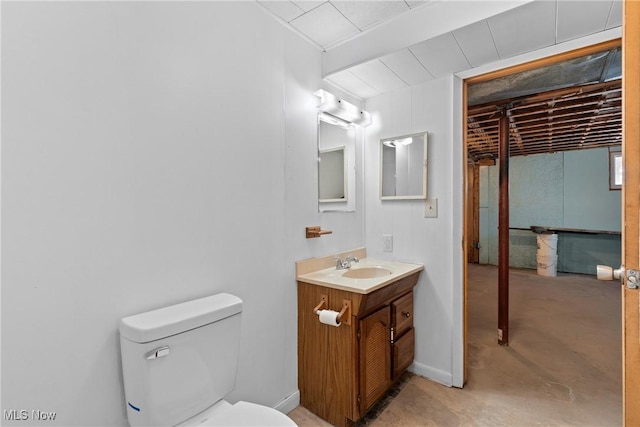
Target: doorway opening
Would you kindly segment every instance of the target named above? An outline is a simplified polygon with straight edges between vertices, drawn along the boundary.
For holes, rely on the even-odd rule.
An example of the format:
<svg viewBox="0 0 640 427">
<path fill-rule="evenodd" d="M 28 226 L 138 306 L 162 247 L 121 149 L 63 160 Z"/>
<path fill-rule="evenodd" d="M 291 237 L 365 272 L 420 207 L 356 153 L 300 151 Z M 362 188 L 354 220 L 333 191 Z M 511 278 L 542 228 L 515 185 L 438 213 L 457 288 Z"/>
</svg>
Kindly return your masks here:
<svg viewBox="0 0 640 427">
<path fill-rule="evenodd" d="M 603 170 L 608 168 L 609 152 L 618 151 L 622 136 L 620 39 L 465 80 L 463 84 L 464 102 L 464 152 L 466 164 L 465 231 L 465 315 L 465 382 L 469 381 L 482 362 L 478 355 L 483 351 L 474 340 L 475 326 L 487 320 L 470 319 L 474 300 L 495 290 L 495 276 L 500 276 L 499 269 L 506 270 L 507 290 L 512 286 L 511 310 L 524 316 L 512 316 L 511 327 L 516 335 L 512 340 L 528 339 L 531 346 L 538 339 L 564 336 L 554 334 L 575 320 L 586 324 L 590 320 L 559 318 L 553 321 L 546 310 L 552 306 L 550 293 L 558 288 L 549 287 L 550 281 L 536 274 L 539 264 L 537 254 L 539 240 L 534 231 L 556 232 L 559 240 L 554 266 L 557 272 L 577 273 L 576 279 L 595 280 L 585 275 L 595 274 L 595 263 L 617 264 L 611 258 L 600 261 L 593 248 L 602 248 L 603 244 L 618 250 L 610 256 L 620 259 L 620 212 L 614 212 L 607 218 L 618 217 L 618 224 L 597 225 L 602 218 L 589 219 L 587 214 L 596 214 L 580 204 L 599 200 L 592 193 L 594 184 L 584 177 L 599 179 L 602 171 L 596 173 L 594 165 L 604 158 Z M 538 378 L 548 378 L 540 393 L 555 396 L 554 386 L 562 389 L 561 398 L 576 398 L 566 381 L 553 381 L 553 367 L 527 355 L 524 347 L 510 346 L 503 350 Z M 505 189 L 500 190 L 499 169 L 500 121 L 508 122 L 508 177 Z M 512 197 L 507 204 L 506 221 L 507 239 L 498 236 L 498 219 L 504 212 L 497 208 L 497 200 L 504 190 Z M 620 208 L 620 195 L 611 194 L 613 201 L 601 205 Z M 614 313 L 617 323 L 613 325 L 620 349 L 619 313 Z M 575 286 L 578 293 L 592 287 L 569 284 L 562 273 L 565 287 Z M 499 253 L 507 245 L 507 264 L 499 262 Z M 497 352 L 503 332 L 499 326 L 497 339 L 492 339 Z M 570 334 L 557 342 L 555 348 L 564 347 Z M 621 373 L 614 363 L 614 377 L 619 380 Z M 494 321 L 489 333 L 494 336 L 498 323 Z M 611 192 L 608 181 L 604 181 L 604 192 Z M 509 318 L 509 296 L 507 292 L 507 323 Z M 493 305 L 490 309 L 494 319 L 497 311 Z M 478 267 L 479 263 L 499 267 Z M 494 296 L 492 300 L 495 306 L 500 296 Z M 536 320 L 543 320 L 541 324 L 533 326 Z M 553 345 L 543 351 L 553 351 Z M 527 320 L 527 313 L 534 315 Z"/>
</svg>

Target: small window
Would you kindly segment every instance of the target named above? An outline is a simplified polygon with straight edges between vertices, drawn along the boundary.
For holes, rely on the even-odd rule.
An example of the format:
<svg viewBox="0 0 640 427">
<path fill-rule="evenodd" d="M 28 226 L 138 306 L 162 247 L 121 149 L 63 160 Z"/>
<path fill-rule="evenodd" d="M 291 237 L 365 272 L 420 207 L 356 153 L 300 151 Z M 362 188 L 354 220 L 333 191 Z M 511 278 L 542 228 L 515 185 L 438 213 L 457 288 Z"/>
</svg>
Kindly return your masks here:
<svg viewBox="0 0 640 427">
<path fill-rule="evenodd" d="M 609 184 L 610 190 L 619 190 L 622 188 L 623 178 L 623 172 L 622 151 L 609 151 Z"/>
</svg>

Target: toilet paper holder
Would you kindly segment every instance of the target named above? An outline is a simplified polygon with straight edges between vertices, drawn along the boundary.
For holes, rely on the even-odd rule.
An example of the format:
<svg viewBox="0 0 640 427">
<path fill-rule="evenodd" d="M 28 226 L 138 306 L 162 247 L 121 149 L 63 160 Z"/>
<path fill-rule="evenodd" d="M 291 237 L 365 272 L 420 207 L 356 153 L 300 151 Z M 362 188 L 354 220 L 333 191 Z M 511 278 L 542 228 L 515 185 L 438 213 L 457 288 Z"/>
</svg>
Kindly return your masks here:
<svg viewBox="0 0 640 427">
<path fill-rule="evenodd" d="M 351 300 L 343 299 L 342 309 L 340 311 L 337 317 L 337 321 L 351 326 Z M 321 293 L 320 301 L 313 310 L 314 313 L 319 315 L 320 310 L 328 309 L 328 300 L 327 295 Z"/>
</svg>

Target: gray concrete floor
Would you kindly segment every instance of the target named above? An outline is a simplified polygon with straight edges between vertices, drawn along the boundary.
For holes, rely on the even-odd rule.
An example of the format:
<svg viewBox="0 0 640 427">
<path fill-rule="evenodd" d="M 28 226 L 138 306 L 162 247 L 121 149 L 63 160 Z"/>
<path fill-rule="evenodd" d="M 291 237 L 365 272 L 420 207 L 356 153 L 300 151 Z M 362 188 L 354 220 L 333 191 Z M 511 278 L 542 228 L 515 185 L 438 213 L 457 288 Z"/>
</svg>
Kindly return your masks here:
<svg viewBox="0 0 640 427">
<path fill-rule="evenodd" d="M 561 274 L 556 277 L 537 276 L 535 270 L 512 270 L 510 274 L 510 342 L 508 348 L 497 345 L 497 269 L 492 266 L 470 265 L 468 295 L 468 381 L 463 389 L 446 387 L 418 376 L 413 376 L 380 414 L 367 424 L 374 427 L 387 426 L 558 426 L 562 425 L 597 426 L 617 426 L 622 424 L 621 383 L 621 317 L 620 285 L 612 282 L 600 282 L 589 276 Z M 328 426 L 325 422 L 300 406 L 289 414 L 300 426 Z"/>
</svg>

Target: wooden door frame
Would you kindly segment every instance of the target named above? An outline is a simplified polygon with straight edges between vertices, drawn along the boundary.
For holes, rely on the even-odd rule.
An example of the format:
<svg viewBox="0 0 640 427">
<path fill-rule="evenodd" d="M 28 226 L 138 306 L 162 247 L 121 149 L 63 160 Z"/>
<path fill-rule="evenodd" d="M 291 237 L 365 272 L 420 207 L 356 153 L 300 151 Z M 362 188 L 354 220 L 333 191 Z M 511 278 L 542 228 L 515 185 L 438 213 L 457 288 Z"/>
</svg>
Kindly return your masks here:
<svg viewBox="0 0 640 427">
<path fill-rule="evenodd" d="M 463 195 L 462 200 L 464 213 L 469 211 L 468 205 L 469 201 L 468 186 L 469 180 L 467 168 L 468 161 L 467 132 L 467 94 L 469 85 L 494 79 L 572 59 L 582 56 L 611 49 L 622 46 L 622 38 L 614 39 L 551 55 L 541 58 L 466 78 L 462 82 L 462 149 Z M 468 273 L 467 262 L 469 255 L 469 239 L 472 228 L 466 213 L 463 217 L 463 238 L 462 245 L 463 253 L 462 257 L 463 263 L 462 269 L 463 279 L 463 334 L 463 383 L 467 383 L 468 375 L 468 331 L 467 320 L 468 304 L 467 300 L 468 290 Z M 632 2 L 638 4 L 640 2 Z"/>
<path fill-rule="evenodd" d="M 623 8 L 623 140 L 622 144 L 624 176 L 622 191 L 622 263 L 627 270 L 640 268 L 640 231 L 638 226 L 640 218 L 640 195 L 638 190 L 640 186 L 640 55 L 640 1 L 624 1 Z M 625 277 L 622 288 L 622 335 L 623 424 L 629 426 L 640 426 L 640 358 L 640 318 L 639 314 L 640 290 L 627 288 Z"/>
</svg>

